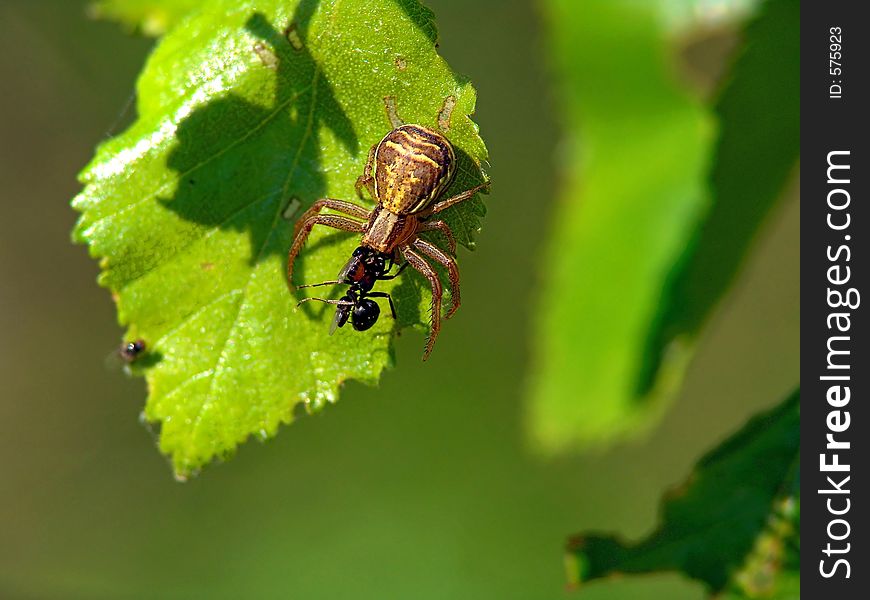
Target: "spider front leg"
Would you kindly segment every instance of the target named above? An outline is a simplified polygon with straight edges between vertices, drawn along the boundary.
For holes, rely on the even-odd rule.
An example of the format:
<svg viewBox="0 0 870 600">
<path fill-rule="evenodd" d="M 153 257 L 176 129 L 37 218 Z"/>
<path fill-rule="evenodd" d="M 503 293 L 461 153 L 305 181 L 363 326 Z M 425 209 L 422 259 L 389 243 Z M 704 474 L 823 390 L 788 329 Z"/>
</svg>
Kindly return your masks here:
<svg viewBox="0 0 870 600">
<path fill-rule="evenodd" d="M 430 284 L 432 292 L 430 332 L 425 345 L 423 356 L 423 361 L 427 360 L 434 346 L 434 344 L 440 331 L 441 304 L 443 292 L 439 276 L 432 266 L 419 254 L 412 249 L 408 244 L 401 247 L 401 252 L 407 262 L 414 268 L 426 277 Z"/>
<path fill-rule="evenodd" d="M 294 229 L 294 238 L 299 234 L 302 224 L 313 216 L 318 215 L 325 208 L 340 212 L 350 216 L 362 219 L 367 221 L 371 214 L 370 210 L 350 202 L 342 200 L 329 198 L 322 198 L 315 201 L 300 217 L 296 222 Z"/>
<path fill-rule="evenodd" d="M 355 188 L 358 197 L 363 200 L 362 189 L 364 188 L 368 190 L 371 197 L 373 200 L 375 198 L 374 179 L 371 173 L 373 165 L 375 152 L 378 145 L 377 143 L 370 148 L 363 174 L 356 179 Z"/>
<path fill-rule="evenodd" d="M 430 242 L 417 238 L 412 242 L 412 246 L 447 269 L 450 284 L 451 294 L 451 306 L 445 315 L 445 319 L 451 318 L 455 313 L 459 307 L 461 302 L 460 295 L 460 277 L 457 263 L 453 257 L 447 254 Z"/>
<path fill-rule="evenodd" d="M 287 272 L 287 280 L 291 290 L 293 290 L 292 277 L 295 260 L 308 237 L 312 229 L 316 225 L 323 225 L 344 231 L 355 233 L 363 233 L 365 229 L 365 224 L 351 219 L 347 217 L 336 215 L 313 215 L 303 221 L 297 223 L 294 241 L 288 253 Z"/>
<path fill-rule="evenodd" d="M 456 241 L 451 229 L 446 222 L 439 220 L 434 221 L 426 221 L 421 223 L 418 231 L 422 232 L 431 231 L 438 231 L 444 235 L 447 240 L 450 254 L 456 255 Z"/>
<path fill-rule="evenodd" d="M 489 188 L 491 182 L 487 181 L 482 184 L 460 193 L 452 197 L 435 203 L 428 208 L 417 214 L 420 219 L 424 219 L 434 214 L 436 214 L 456 204 L 460 203 L 469 199 L 482 190 Z"/>
</svg>

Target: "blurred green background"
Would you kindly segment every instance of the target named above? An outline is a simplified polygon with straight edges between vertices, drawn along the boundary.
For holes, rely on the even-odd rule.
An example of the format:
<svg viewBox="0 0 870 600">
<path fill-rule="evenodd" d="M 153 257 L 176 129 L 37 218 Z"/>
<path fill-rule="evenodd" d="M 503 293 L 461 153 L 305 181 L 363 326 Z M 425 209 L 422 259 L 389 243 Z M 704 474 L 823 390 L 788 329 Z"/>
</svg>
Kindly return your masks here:
<svg viewBox="0 0 870 600">
<path fill-rule="evenodd" d="M 600 583 L 576 592 L 565 591 L 561 552 L 567 535 L 582 530 L 612 530 L 636 538 L 654 527 L 660 493 L 684 477 L 696 459 L 760 408 L 774 404 L 792 389 L 799 364 L 799 209 L 797 180 L 765 227 L 737 283 L 705 331 L 683 390 L 665 417 L 645 438 L 606 451 L 544 460 L 528 450 L 521 424 L 532 306 L 540 276 L 539 254 L 550 226 L 560 136 L 538 5 L 528 0 L 427 0 L 437 17 L 442 54 L 455 69 L 471 78 L 480 94 L 475 118 L 490 149 L 494 189 L 476 253 L 459 252 L 463 270 L 463 304 L 427 365 L 419 362 L 420 335 L 404 334 L 397 342 L 397 368 L 387 373 L 378 389 L 348 383 L 339 402 L 316 417 L 299 420 L 267 444 L 247 443 L 232 461 L 209 469 L 188 484 L 177 483 L 139 420 L 145 385 L 105 366 L 105 358 L 121 340 L 110 296 L 94 282 L 98 266 L 68 236 L 76 217 L 67 204 L 79 188 L 74 176 L 91 157 L 94 145 L 129 122 L 128 104 L 136 76 L 153 41 L 127 35 L 117 25 L 88 20 L 83 3 L 70 0 L 4 1 L 0 7 L 0 182 L 0 547 L 0 597 L 5 598 L 625 598 L 703 598 L 701 587 L 673 574 Z"/>
</svg>

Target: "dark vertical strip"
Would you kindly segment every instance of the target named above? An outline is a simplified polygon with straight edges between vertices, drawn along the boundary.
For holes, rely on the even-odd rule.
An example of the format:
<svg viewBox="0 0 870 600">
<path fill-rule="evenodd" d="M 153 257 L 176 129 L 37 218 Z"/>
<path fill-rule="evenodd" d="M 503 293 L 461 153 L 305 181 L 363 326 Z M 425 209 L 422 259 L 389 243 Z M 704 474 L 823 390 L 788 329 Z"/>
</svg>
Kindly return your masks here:
<svg viewBox="0 0 870 600">
<path fill-rule="evenodd" d="M 801 123 L 804 150 L 801 165 L 802 205 L 801 225 L 802 369 L 802 464 L 801 587 L 805 598 L 836 598 L 840 600 L 865 597 L 870 579 L 867 521 L 868 501 L 868 418 L 868 335 L 866 311 L 859 294 L 870 292 L 867 286 L 869 263 L 866 237 L 870 236 L 867 188 L 867 90 L 870 26 L 862 14 L 863 3 L 844 0 L 806 1 L 802 4 L 801 45 Z"/>
</svg>

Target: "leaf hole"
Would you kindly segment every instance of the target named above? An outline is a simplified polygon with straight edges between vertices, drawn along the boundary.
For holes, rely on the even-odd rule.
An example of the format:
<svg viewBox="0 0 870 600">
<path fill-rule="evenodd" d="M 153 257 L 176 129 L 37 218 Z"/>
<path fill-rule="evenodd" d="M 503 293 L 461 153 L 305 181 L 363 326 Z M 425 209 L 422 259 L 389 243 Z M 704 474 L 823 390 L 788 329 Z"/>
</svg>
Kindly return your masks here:
<svg viewBox="0 0 870 600">
<path fill-rule="evenodd" d="M 449 130 L 451 123 L 451 119 L 452 113 L 456 104 L 456 96 L 451 95 L 446 97 L 438 114 L 438 124 L 440 129 L 445 132 Z"/>
<path fill-rule="evenodd" d="M 293 49 L 297 51 L 301 51 L 304 45 L 302 39 L 297 30 L 297 27 L 295 23 L 290 23 L 285 29 L 283 33 Z"/>
<path fill-rule="evenodd" d="M 298 212 L 301 205 L 301 200 L 297 197 L 293 196 L 288 199 L 286 207 L 282 210 L 282 218 L 288 221 L 292 221 Z"/>
<path fill-rule="evenodd" d="M 253 45 L 254 51 L 260 59 L 263 65 L 272 70 L 277 70 L 278 64 L 278 58 L 272 50 L 267 45 L 262 42 L 258 42 Z"/>
<path fill-rule="evenodd" d="M 385 96 L 383 99 L 387 117 L 393 129 L 397 128 L 404 124 L 404 122 L 398 114 L 396 100 L 394 96 Z"/>
</svg>

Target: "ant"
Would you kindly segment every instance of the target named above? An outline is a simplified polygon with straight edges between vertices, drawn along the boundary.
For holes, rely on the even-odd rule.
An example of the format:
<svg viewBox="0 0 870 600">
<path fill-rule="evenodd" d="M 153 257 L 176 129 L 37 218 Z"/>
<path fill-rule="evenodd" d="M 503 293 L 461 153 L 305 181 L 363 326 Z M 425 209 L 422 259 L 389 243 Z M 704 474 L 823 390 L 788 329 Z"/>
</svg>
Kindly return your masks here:
<svg viewBox="0 0 870 600">
<path fill-rule="evenodd" d="M 316 284 L 298 286 L 302 288 L 344 284 L 350 286 L 342 299 L 334 300 L 311 297 L 302 299 L 297 306 L 307 301 L 317 301 L 336 305 L 336 313 L 330 329 L 330 335 L 346 324 L 349 318 L 354 329 L 358 331 L 368 330 L 376 323 L 380 315 L 380 307 L 372 298 L 387 298 L 393 319 L 397 318 L 392 298 L 388 293 L 371 291 L 377 281 L 394 279 L 406 268 L 408 263 L 401 265 L 396 273 L 387 275 L 394 265 L 393 257 L 366 246 L 360 246 L 354 250 L 351 257 L 339 273 L 337 279 Z"/>
</svg>

